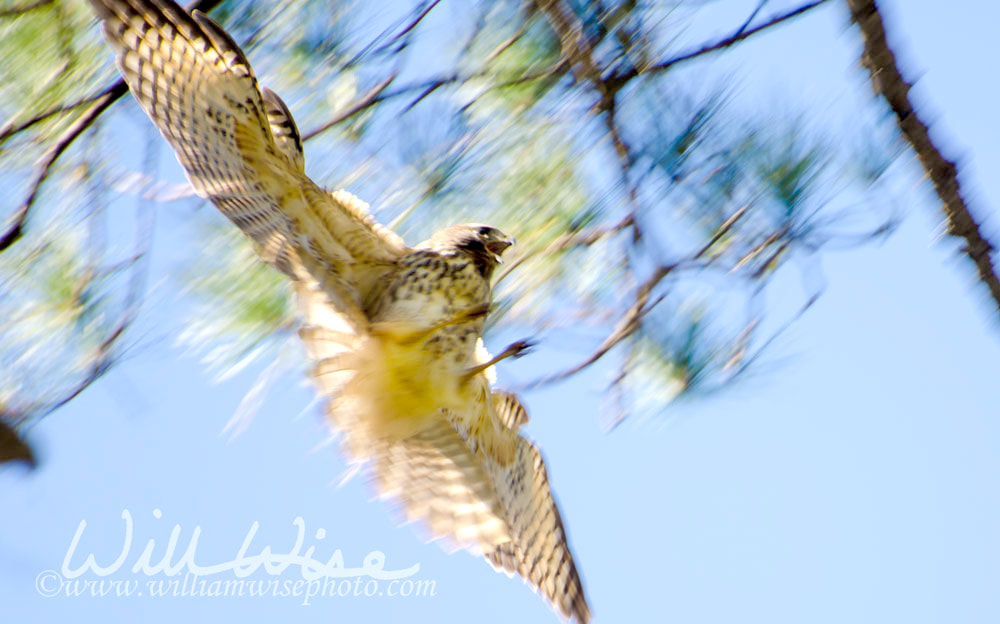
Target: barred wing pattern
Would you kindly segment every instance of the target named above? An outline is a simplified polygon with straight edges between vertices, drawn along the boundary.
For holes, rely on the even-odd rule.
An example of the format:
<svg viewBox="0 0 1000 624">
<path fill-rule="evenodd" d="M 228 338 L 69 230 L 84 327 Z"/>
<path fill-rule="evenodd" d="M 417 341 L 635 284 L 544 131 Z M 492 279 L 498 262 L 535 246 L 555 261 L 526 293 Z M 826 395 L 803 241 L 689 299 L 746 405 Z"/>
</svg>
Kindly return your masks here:
<svg viewBox="0 0 1000 624">
<path fill-rule="evenodd" d="M 450 406 L 402 436 L 383 436 L 373 426 L 358 380 L 394 362 L 381 360 L 370 311 L 385 307 L 384 285 L 400 268 L 400 261 L 411 252 L 397 235 L 373 221 L 365 204 L 346 191 L 326 192 L 305 175 L 301 137 L 286 104 L 274 93 L 260 87 L 242 51 L 220 27 L 198 11 L 190 14 L 169 0 L 89 0 L 102 19 L 104 35 L 115 50 L 117 63 L 135 98 L 172 147 L 197 194 L 210 200 L 253 241 L 260 256 L 293 279 L 304 322 L 300 335 L 314 365 L 312 374 L 328 402 L 327 409 L 333 425 L 344 435 L 344 450 L 353 462 L 369 462 L 379 495 L 398 501 L 408 520 L 424 521 L 432 536 L 484 555 L 496 568 L 521 575 L 565 616 L 586 624 L 590 615 L 538 448 L 516 433 L 527 420 L 527 413 L 514 394 L 490 393 L 488 373 L 477 375 L 475 396 L 465 407 Z M 421 285 L 428 292 L 446 287 L 433 282 Z"/>
<path fill-rule="evenodd" d="M 296 126 L 282 100 L 267 90 L 262 94 L 252 70 L 241 50 L 219 26 L 197 11 L 190 15 L 173 3 L 160 0 L 90 0 L 102 19 L 104 35 L 116 52 L 117 64 L 137 101 L 175 151 L 195 191 L 212 202 L 255 243 L 262 258 L 289 274 L 302 269 L 318 279 L 339 307 L 351 312 L 354 322 L 362 322 L 357 310 L 371 289 L 408 250 L 400 238 L 374 221 L 363 202 L 346 193 L 326 193 L 304 174 L 300 140 Z"/>
<path fill-rule="evenodd" d="M 487 461 L 487 469 L 497 487 L 504 516 L 509 525 L 511 541 L 499 545 L 485 557 L 498 571 L 503 570 L 509 577 L 516 573 L 547 599 L 563 616 L 584 623 L 589 622 L 590 612 L 584 594 L 582 582 L 569 549 L 566 534 L 559 511 L 549 487 L 545 464 L 538 448 L 519 434 L 514 461 L 506 465 L 491 461 Z M 514 394 L 502 392 L 494 392 L 493 397 L 501 421 L 514 423 L 527 422 L 527 413 Z"/>
</svg>

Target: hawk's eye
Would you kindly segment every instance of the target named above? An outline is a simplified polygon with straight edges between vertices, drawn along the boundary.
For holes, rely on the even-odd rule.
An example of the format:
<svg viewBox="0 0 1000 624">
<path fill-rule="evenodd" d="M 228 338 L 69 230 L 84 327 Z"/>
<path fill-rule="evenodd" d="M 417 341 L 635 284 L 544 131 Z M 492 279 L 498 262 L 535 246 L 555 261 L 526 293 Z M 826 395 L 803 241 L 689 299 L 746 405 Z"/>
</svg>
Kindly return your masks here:
<svg viewBox="0 0 1000 624">
<path fill-rule="evenodd" d="M 484 226 L 479 228 L 479 230 L 478 234 L 483 237 L 488 237 L 491 233 L 492 232 L 492 228 L 488 226 Z"/>
</svg>

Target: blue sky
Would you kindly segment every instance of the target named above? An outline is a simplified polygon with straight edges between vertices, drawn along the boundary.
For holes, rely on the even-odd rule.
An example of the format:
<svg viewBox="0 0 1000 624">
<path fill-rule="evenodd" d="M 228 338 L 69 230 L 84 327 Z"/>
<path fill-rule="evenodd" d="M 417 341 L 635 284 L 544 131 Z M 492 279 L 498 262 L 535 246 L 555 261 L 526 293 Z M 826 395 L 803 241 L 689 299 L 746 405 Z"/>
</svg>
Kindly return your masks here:
<svg viewBox="0 0 1000 624">
<path fill-rule="evenodd" d="M 822 256 L 827 291 L 778 344 L 768 370 L 722 396 L 673 405 L 666 420 L 635 419 L 606 435 L 599 425 L 600 394 L 609 372 L 597 366 L 570 383 L 525 395 L 533 418 L 526 432 L 541 444 L 597 622 L 996 622 L 1000 616 L 1000 505 L 995 490 L 1000 468 L 1000 413 L 994 393 L 1000 354 L 996 316 L 951 243 L 935 239 L 941 214 L 908 154 L 898 168 L 895 201 L 907 216 L 900 230 L 884 244 Z M 197 360 L 157 342 L 30 432 L 43 460 L 37 472 L 0 471 L 0 615 L 11 621 L 204 620 L 388 621 L 553 622 L 556 616 L 519 580 L 509 580 L 473 557 L 423 543 L 412 526 L 399 527 L 383 502 L 372 502 L 361 478 L 335 488 L 344 466 L 333 447 L 316 448 L 326 435 L 308 386 L 286 383 L 272 388 L 261 411 L 245 433 L 231 441 L 221 430 L 261 370 L 260 366 L 214 386 Z M 434 597 L 320 597 L 303 607 L 301 598 L 117 597 L 43 597 L 34 588 L 40 572 L 59 568 L 81 519 L 87 523 L 73 562 L 77 567 L 90 552 L 104 565 L 122 550 L 125 509 L 135 525 L 128 567 L 152 538 L 161 554 L 176 524 L 181 552 L 199 526 L 197 560 L 205 563 L 230 561 L 254 523 L 259 524 L 250 554 L 269 544 L 275 552 L 289 552 L 300 516 L 317 559 L 328 560 L 338 548 L 347 567 L 358 567 L 372 550 L 385 553 L 385 569 L 420 568 L 413 578 L 435 581 Z M 992 66 L 999 53 L 994 30 L 1000 11 L 993 3 L 955 3 L 945 12 L 936 1 L 885 2 L 894 41 L 939 139 L 964 163 L 963 180 L 992 234 L 998 230 L 988 198 L 1000 198 L 1000 136 L 991 115 L 997 95 Z M 869 90 L 856 68 L 856 39 L 838 2 L 700 67 L 723 73 L 739 70 L 747 106 L 788 100 L 851 120 L 851 108 L 866 104 Z M 755 2 L 714 2 L 684 40 L 729 29 Z M 553 361 L 543 344 L 535 354 L 501 369 L 501 377 L 527 379 Z M 111 578 L 147 580 L 124 570 Z M 291 568 L 280 579 L 300 578 Z"/>
</svg>

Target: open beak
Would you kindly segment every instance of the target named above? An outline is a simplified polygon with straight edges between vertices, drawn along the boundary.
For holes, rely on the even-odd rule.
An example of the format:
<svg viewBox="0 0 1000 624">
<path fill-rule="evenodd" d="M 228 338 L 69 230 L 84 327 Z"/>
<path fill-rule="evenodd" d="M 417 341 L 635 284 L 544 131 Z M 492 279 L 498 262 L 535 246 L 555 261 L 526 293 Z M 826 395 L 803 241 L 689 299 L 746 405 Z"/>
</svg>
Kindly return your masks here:
<svg viewBox="0 0 1000 624">
<path fill-rule="evenodd" d="M 500 240 L 497 240 L 486 243 L 486 248 L 492 253 L 495 260 L 498 264 L 502 264 L 502 257 L 503 252 L 514 244 L 514 239 L 504 239 Z"/>
</svg>

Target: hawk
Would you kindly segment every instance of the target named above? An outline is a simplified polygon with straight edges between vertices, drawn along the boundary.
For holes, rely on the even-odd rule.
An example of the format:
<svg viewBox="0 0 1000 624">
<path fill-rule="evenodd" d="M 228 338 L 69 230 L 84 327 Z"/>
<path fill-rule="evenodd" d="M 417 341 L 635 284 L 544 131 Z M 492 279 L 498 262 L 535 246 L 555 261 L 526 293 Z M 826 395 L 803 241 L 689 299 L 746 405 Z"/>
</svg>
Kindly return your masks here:
<svg viewBox="0 0 1000 624">
<path fill-rule="evenodd" d="M 260 87 L 244 54 L 224 30 L 200 12 L 189 13 L 170 0 L 89 0 L 102 21 L 104 35 L 116 53 L 117 64 L 136 99 L 175 152 L 197 194 L 208 199 L 251 240 L 260 258 L 288 276 L 294 285 L 303 321 L 300 336 L 313 363 L 311 373 L 325 399 L 329 421 L 342 433 L 344 451 L 351 462 L 368 464 L 378 494 L 397 501 L 407 519 L 424 523 L 431 536 L 484 556 L 498 570 L 521 576 L 563 616 L 586 624 L 591 615 L 538 448 L 518 432 L 528 413 L 515 395 L 492 389 L 493 363 L 521 353 L 527 345 L 517 342 L 493 359 L 484 350 L 481 337 L 490 303 L 492 273 L 512 241 L 496 228 L 478 224 L 451 225 L 413 248 L 370 216 L 367 205 L 346 191 L 327 192 L 305 175 L 301 137 L 287 106 L 274 92 Z"/>
</svg>

